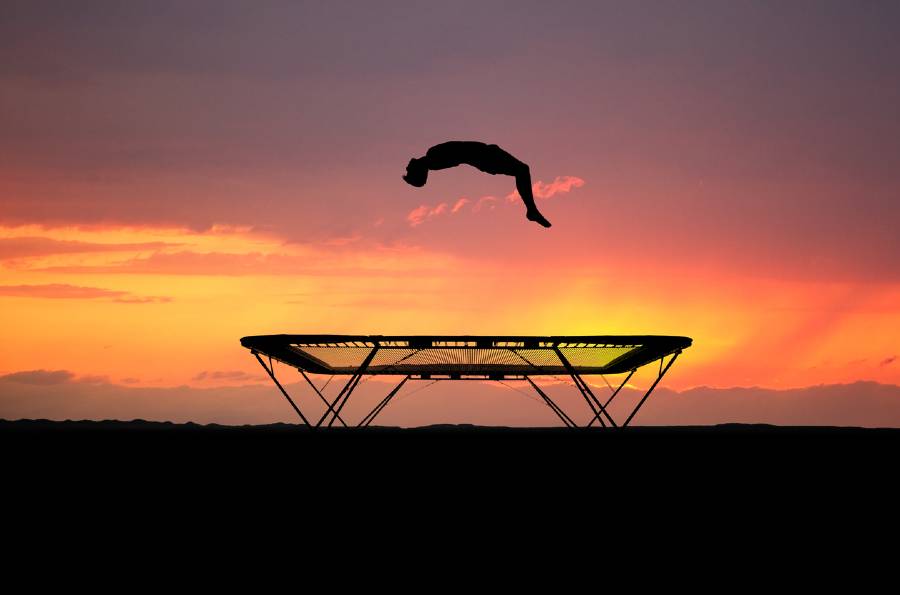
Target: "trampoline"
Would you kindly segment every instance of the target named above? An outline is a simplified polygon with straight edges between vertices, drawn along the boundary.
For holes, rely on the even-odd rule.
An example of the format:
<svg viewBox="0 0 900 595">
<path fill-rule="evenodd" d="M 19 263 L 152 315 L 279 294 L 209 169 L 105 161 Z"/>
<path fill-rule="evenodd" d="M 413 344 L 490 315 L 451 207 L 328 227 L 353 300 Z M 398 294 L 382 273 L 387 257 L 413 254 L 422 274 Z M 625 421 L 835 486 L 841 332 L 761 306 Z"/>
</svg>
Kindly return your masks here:
<svg viewBox="0 0 900 595">
<path fill-rule="evenodd" d="M 654 381 L 621 425 L 627 427 L 681 353 L 692 344 L 692 338 L 677 336 L 394 336 L 370 335 L 298 335 L 280 334 L 242 337 L 241 345 L 250 351 L 303 422 L 310 427 L 332 427 L 337 422 L 344 426 L 351 425 L 340 415 L 363 376 L 399 376 L 401 381 L 355 426 L 368 427 L 408 381 L 475 380 L 490 381 L 525 380 L 565 426 L 577 427 L 569 415 L 562 410 L 532 378 L 569 375 L 593 414 L 588 426 L 619 427 L 608 411 L 609 406 L 638 369 L 658 361 L 659 370 Z M 273 361 L 295 367 L 327 408 L 314 423 L 303 413 L 276 377 Z M 595 395 L 582 376 L 627 374 L 612 394 L 603 401 Z M 308 375 L 349 376 L 336 397 L 329 401 Z"/>
</svg>

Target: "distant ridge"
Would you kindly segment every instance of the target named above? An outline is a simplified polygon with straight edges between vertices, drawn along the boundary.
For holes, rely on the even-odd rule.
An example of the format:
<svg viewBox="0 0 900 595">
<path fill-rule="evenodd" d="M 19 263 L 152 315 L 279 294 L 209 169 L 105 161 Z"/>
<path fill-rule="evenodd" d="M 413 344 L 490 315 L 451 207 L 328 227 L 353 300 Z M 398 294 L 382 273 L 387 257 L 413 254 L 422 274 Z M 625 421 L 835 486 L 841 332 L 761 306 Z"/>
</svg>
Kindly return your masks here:
<svg viewBox="0 0 900 595">
<path fill-rule="evenodd" d="M 397 434 L 499 434 L 519 435 L 540 434 L 611 436 L 686 436 L 695 435 L 718 436 L 778 436 L 895 435 L 900 439 L 900 428 L 865 428 L 850 426 L 781 426 L 770 424 L 751 424 L 731 423 L 708 425 L 662 426 L 638 426 L 627 428 L 585 428 L 482 426 L 471 424 L 435 424 L 406 428 L 394 426 L 373 426 L 366 428 L 351 428 L 311 429 L 301 424 L 278 423 L 251 425 L 199 424 L 192 422 L 180 423 L 137 419 L 128 421 L 112 420 L 73 420 L 57 421 L 45 419 L 0 420 L 0 431 L 5 433 L 34 434 L 43 433 L 50 434 L 71 432 L 102 433 L 110 431 L 126 433 L 157 432 L 161 433 L 250 435 L 279 434 L 291 433 L 320 435 L 337 434 L 350 435 Z"/>
<path fill-rule="evenodd" d="M 18 372 L 0 376 L 0 419 L 89 419 L 99 417 L 122 420 L 143 419 L 162 421 L 215 423 L 239 426 L 247 422 L 269 423 L 290 418 L 276 390 L 267 384 L 199 388 L 187 387 L 134 387 L 105 382 L 86 382 L 63 370 L 25 373 Z M 747 387 L 721 388 L 696 387 L 678 392 L 661 385 L 641 412 L 640 425 L 699 426 L 729 423 L 763 423 L 782 426 L 900 427 L 900 386 L 863 380 L 855 383 L 822 385 L 790 389 L 776 389 Z M 401 394 L 378 421 L 387 425 L 412 427 L 444 422 L 477 422 L 485 426 L 502 425 L 532 427 L 557 423 L 545 405 L 536 403 L 505 387 L 475 385 L 462 387 L 436 384 L 406 400 Z M 560 403 L 571 408 L 573 414 L 587 415 L 587 409 L 574 390 L 559 390 Z M 360 388 L 360 402 L 374 403 L 381 386 L 371 382 Z M 287 383 L 288 390 L 309 388 L 298 383 Z M 638 393 L 624 390 L 621 398 L 627 401 Z M 510 411 L 519 412 L 513 421 Z"/>
</svg>

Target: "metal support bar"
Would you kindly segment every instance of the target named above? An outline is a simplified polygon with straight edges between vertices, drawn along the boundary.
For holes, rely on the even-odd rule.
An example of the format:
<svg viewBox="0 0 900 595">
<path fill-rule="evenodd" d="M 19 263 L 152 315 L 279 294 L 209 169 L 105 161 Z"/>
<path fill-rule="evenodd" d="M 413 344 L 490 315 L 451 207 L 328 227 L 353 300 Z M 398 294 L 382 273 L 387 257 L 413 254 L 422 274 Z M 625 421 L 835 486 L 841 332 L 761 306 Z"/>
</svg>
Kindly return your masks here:
<svg viewBox="0 0 900 595">
<path fill-rule="evenodd" d="M 662 369 L 657 378 L 637 405 L 623 425 L 623 428 L 627 426 L 660 381 L 681 353 L 681 350 L 675 352 L 667 365 Z M 661 368 L 664 357 L 660 359 Z"/>
<path fill-rule="evenodd" d="M 270 370 L 259 356 L 257 352 L 253 351 L 252 353 L 260 364 L 266 371 L 276 385 L 287 400 L 304 423 L 309 427 L 311 424 L 303 414 L 277 379 L 274 373 L 274 367 Z"/>
<path fill-rule="evenodd" d="M 361 420 L 357 427 L 368 427 L 375 418 L 384 408 L 410 378 L 407 374 L 381 402 L 375 406 L 375 408 Z"/>
<path fill-rule="evenodd" d="M 542 390 L 531 380 L 530 376 L 525 376 L 525 378 L 542 398 L 543 398 L 545 402 L 557 415 L 567 427 L 578 427 L 561 408 L 552 401 L 546 393 Z"/>
<path fill-rule="evenodd" d="M 581 391 L 586 400 L 590 397 L 612 426 L 617 427 L 615 422 L 587 385 L 576 372 L 574 368 L 557 346 L 554 346 L 554 350 L 558 357 Z M 599 418 L 596 410 L 592 405 L 591 409 L 595 411 L 595 416 Z M 605 424 L 600 420 L 603 425 Z"/>
<path fill-rule="evenodd" d="M 606 424 L 600 416 L 601 411 L 599 407 L 600 406 L 599 402 L 587 386 L 585 381 L 580 375 L 572 374 L 572 377 L 577 387 L 588 404 L 594 415 L 593 419 L 597 419 L 604 428 Z M 596 401 L 597 407 L 595 407 L 592 399 Z"/>
<path fill-rule="evenodd" d="M 314 384 L 303 369 L 299 367 L 299 371 L 303 377 L 313 389 L 328 409 L 335 413 L 331 407 L 327 400 L 322 393 Z M 346 428 L 347 426 L 346 422 L 338 416 L 338 419 Z"/>
<path fill-rule="evenodd" d="M 637 369 L 633 369 L 614 392 L 604 404 L 603 407 L 606 408 L 610 405 L 613 400 L 634 374 Z M 596 416 L 588 425 L 590 428 L 594 422 L 600 419 Z"/>
<path fill-rule="evenodd" d="M 328 423 L 328 427 L 332 426 L 336 418 L 340 413 L 368 366 L 378 351 L 378 347 L 376 345 L 354 373 L 317 423 L 315 427 L 320 427 L 330 413 L 334 414 Z M 335 409 L 335 405 L 340 401 L 340 405 Z"/>
<path fill-rule="evenodd" d="M 343 396 L 345 392 L 356 379 L 356 373 L 354 373 L 332 402 L 328 404 L 328 406 L 322 416 L 315 425 L 316 427 L 320 427 L 329 414 L 332 414 L 336 412 L 334 407 Z"/>
<path fill-rule="evenodd" d="M 352 385 L 346 393 L 343 399 L 331 418 L 328 423 L 328 427 L 332 427 L 336 418 L 340 413 L 343 408 L 349 399 L 350 396 L 353 391 L 358 385 L 362 377 L 362 373 L 357 373 L 354 381 Z"/>
</svg>

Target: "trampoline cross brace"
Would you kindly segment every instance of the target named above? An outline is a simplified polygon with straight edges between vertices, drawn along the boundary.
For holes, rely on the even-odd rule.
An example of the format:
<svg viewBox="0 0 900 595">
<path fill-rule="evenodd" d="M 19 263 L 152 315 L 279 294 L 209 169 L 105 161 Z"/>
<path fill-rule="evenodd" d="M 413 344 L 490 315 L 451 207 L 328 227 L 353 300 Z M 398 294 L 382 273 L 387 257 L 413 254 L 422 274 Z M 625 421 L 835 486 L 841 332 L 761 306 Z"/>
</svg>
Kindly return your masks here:
<svg viewBox="0 0 900 595">
<path fill-rule="evenodd" d="M 614 392 L 604 404 L 603 406 L 605 410 L 621 390 L 627 383 L 629 381 L 636 371 L 636 369 L 633 369 Z M 591 427 L 595 421 L 600 421 L 602 422 L 596 414 L 595 417 L 589 422 L 588 427 Z"/>
<path fill-rule="evenodd" d="M 319 389 L 315 385 L 302 368 L 299 369 L 302 376 L 313 389 L 322 401 L 326 406 L 328 410 L 337 415 L 337 419 L 342 423 L 344 427 L 348 427 L 346 422 L 334 411 L 331 405 L 327 400 Z"/>
<path fill-rule="evenodd" d="M 364 417 L 360 422 L 357 427 L 368 427 L 375 418 L 386 406 L 402 387 L 411 377 L 407 374 L 383 400 L 376 405 L 371 412 Z"/>
</svg>

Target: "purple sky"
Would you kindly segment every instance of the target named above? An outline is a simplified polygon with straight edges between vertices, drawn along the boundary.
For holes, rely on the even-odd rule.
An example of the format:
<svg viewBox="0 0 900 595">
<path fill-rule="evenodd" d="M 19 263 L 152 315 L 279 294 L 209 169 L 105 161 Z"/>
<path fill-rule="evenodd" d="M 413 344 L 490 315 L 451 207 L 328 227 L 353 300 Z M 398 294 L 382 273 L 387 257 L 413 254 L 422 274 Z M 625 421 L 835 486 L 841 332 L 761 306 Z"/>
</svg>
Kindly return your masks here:
<svg viewBox="0 0 900 595">
<path fill-rule="evenodd" d="M 711 252 L 739 267 L 872 280 L 897 277 L 900 164 L 899 6 L 893 2 L 476 2 L 447 3 L 7 2 L 0 18 L 2 222 L 173 223 L 203 228 L 214 223 L 265 226 L 295 240 L 361 234 L 476 253 L 492 247 L 489 233 L 460 234 L 453 229 L 412 230 L 403 225 L 403 215 L 420 204 L 509 192 L 510 181 L 465 171 L 439 177 L 420 191 L 397 182 L 407 159 L 435 143 L 455 137 L 495 141 L 530 163 L 536 180 L 571 174 L 587 181 L 576 210 L 551 209 L 550 215 L 576 231 L 535 248 L 535 254 L 595 249 L 619 243 L 656 251 L 677 245 L 685 256 L 703 261 Z M 381 217 L 388 223 L 380 230 L 369 229 Z"/>
</svg>

